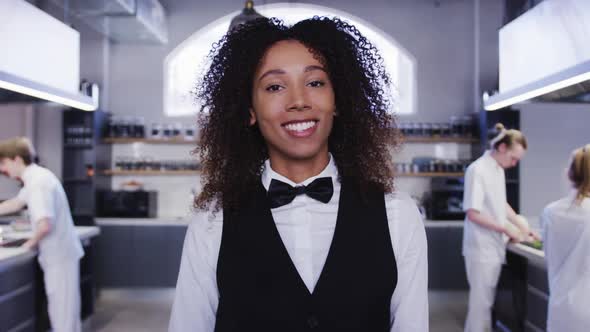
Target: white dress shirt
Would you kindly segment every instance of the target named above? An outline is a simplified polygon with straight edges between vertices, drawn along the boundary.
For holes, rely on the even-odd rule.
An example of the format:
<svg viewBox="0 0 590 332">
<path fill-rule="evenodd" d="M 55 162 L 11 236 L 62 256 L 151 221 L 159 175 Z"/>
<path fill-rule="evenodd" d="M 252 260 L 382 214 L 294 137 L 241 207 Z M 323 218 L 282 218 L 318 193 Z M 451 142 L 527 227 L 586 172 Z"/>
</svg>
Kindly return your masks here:
<svg viewBox="0 0 590 332">
<path fill-rule="evenodd" d="M 421 216 L 415 204 L 408 195 L 397 193 L 386 195 L 385 202 L 390 234 L 398 271 L 398 281 L 391 299 L 391 332 L 428 332 L 427 253 L 426 236 Z M 285 247 L 299 274 L 310 292 L 314 289 L 324 265 L 335 229 L 341 187 L 336 166 L 330 156 L 330 162 L 321 173 L 300 183 L 295 183 L 271 169 L 269 161 L 267 161 L 261 178 L 264 188 L 268 190 L 271 180 L 276 179 L 292 185 L 307 185 L 319 177 L 332 177 L 335 192 L 327 205 L 304 195 L 299 195 L 290 203 L 271 210 L 274 221 Z M 215 214 L 208 212 L 199 212 L 189 226 L 185 240 L 181 264 L 169 329 L 172 332 L 196 331 L 205 332 L 214 331 L 219 296 L 216 279 L 217 260 L 220 248 L 223 216 L 221 211 Z"/>
<path fill-rule="evenodd" d="M 507 221 L 505 173 L 503 169 L 491 155 L 490 151 L 486 151 L 483 155 L 471 164 L 465 173 L 463 207 L 464 212 L 470 209 L 476 210 L 483 214 L 491 216 L 498 225 L 504 225 Z M 500 263 L 505 261 L 507 238 L 500 233 L 479 225 L 469 220 L 466 215 L 465 221 L 462 252 L 464 257 L 474 260 Z"/>
<path fill-rule="evenodd" d="M 550 204 L 544 209 L 541 218 L 541 223 L 543 227 L 544 250 L 546 259 L 550 294 L 549 298 L 547 327 L 547 331 L 587 331 L 590 324 L 590 317 L 587 310 L 590 304 L 590 198 L 586 197 L 579 204 L 575 201 L 576 193 L 572 192 L 568 196 Z"/>
<path fill-rule="evenodd" d="M 39 250 L 38 261 L 44 267 L 53 264 L 75 261 L 81 258 L 84 253 L 81 243 L 74 226 L 67 197 L 61 184 L 55 175 L 48 170 L 35 164 L 30 164 L 25 169 L 21 177 L 24 185 L 16 198 L 26 203 L 33 231 L 37 230 L 37 222 L 43 218 L 48 218 L 51 227 L 50 231 L 39 243 Z"/>
</svg>

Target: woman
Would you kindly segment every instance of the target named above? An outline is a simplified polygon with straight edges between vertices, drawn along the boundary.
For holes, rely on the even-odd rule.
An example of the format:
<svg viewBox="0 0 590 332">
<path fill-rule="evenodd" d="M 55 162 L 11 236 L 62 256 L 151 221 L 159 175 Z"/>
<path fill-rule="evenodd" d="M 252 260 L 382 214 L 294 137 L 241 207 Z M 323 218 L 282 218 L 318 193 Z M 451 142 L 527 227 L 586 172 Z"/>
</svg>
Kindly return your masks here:
<svg viewBox="0 0 590 332">
<path fill-rule="evenodd" d="M 547 331 L 587 331 L 590 324 L 590 318 L 588 314 L 588 307 L 590 303 L 590 144 L 575 150 L 569 167 L 568 176 L 573 186 L 572 192 L 567 196 L 548 205 L 544 210 L 541 217 L 541 222 L 544 232 L 544 248 L 546 256 L 550 294 L 548 308 Z"/>
<path fill-rule="evenodd" d="M 465 332 L 474 332 L 491 331 L 492 327 L 491 316 L 491 310 L 495 296 L 495 291 L 502 265 L 505 260 L 506 244 L 506 236 L 513 241 L 523 241 L 523 234 L 537 236 L 531 232 L 524 218 L 516 214 L 506 199 L 505 169 L 516 166 L 525 153 L 527 146 L 526 138 L 520 131 L 512 129 L 508 130 L 501 124 L 496 124 L 495 129 L 495 137 L 490 141 L 491 149 L 486 152 L 468 167 L 465 177 L 463 208 L 466 213 L 463 240 L 463 255 L 465 260 L 468 283 L 470 288 L 468 313 L 465 325 Z"/>
<path fill-rule="evenodd" d="M 392 159 L 389 150 L 397 141 L 386 95 L 388 79 L 377 51 L 354 27 L 340 20 L 314 17 L 286 28 L 278 19 L 259 19 L 230 31 L 216 46 L 212 53 L 212 64 L 201 83 L 198 94 L 209 114 L 201 120 L 201 143 L 199 149 L 203 167 L 203 190 L 195 200 L 197 213 L 187 232 L 169 331 L 303 331 L 316 329 L 326 331 L 428 331 L 427 274 L 427 252 L 424 228 L 417 208 L 407 196 L 393 193 Z"/>
</svg>

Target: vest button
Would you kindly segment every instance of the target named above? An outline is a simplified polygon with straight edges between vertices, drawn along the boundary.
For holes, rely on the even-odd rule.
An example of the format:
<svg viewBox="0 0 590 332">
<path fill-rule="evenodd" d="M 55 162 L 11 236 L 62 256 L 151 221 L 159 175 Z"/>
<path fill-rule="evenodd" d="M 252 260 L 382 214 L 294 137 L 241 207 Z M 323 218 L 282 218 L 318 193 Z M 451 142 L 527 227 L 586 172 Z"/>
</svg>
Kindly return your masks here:
<svg viewBox="0 0 590 332">
<path fill-rule="evenodd" d="M 309 328 L 312 329 L 317 328 L 319 326 L 319 322 L 317 318 L 314 316 L 312 315 L 308 317 L 307 322 Z"/>
</svg>

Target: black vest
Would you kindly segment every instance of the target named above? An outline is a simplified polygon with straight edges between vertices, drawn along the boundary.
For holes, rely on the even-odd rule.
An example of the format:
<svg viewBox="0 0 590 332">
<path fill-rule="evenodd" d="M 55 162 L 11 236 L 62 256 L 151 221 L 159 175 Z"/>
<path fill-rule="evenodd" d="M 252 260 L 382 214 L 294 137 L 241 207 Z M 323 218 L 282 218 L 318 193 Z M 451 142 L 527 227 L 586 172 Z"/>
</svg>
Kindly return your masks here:
<svg viewBox="0 0 590 332">
<path fill-rule="evenodd" d="M 390 301 L 397 282 L 397 268 L 390 238 L 383 193 L 373 190 L 368 192 L 367 198 L 363 201 L 354 186 L 348 181 L 343 181 L 341 191 L 336 227 L 325 264 L 313 293 L 309 292 L 299 275 L 281 239 L 273 219 L 264 187 L 260 185 L 252 194 L 250 204 L 234 215 L 224 214 L 223 230 L 217 268 L 217 282 L 220 295 L 215 332 L 280 332 L 325 331 L 385 332 L 390 330 Z"/>
</svg>

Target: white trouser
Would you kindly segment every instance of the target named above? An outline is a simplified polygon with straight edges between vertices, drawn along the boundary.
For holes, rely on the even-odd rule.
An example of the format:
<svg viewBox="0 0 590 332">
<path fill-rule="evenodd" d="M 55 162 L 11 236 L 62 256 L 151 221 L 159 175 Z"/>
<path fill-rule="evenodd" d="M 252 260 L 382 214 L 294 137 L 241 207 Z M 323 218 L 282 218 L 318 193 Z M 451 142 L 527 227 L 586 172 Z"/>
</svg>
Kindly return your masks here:
<svg viewBox="0 0 590 332">
<path fill-rule="evenodd" d="M 467 274 L 467 279 L 470 287 L 469 296 L 469 303 L 467 317 L 465 325 L 465 332 L 486 332 L 492 330 L 491 311 L 495 299 L 496 289 L 502 266 L 502 262 L 496 262 L 480 261 L 465 257 L 466 270 Z"/>
<path fill-rule="evenodd" d="M 44 281 L 48 303 L 48 312 L 52 330 L 56 332 L 81 332 L 80 307 L 81 307 L 80 292 L 79 269 L 79 260 L 71 260 L 54 264 L 42 264 L 44 275 Z"/>
</svg>

